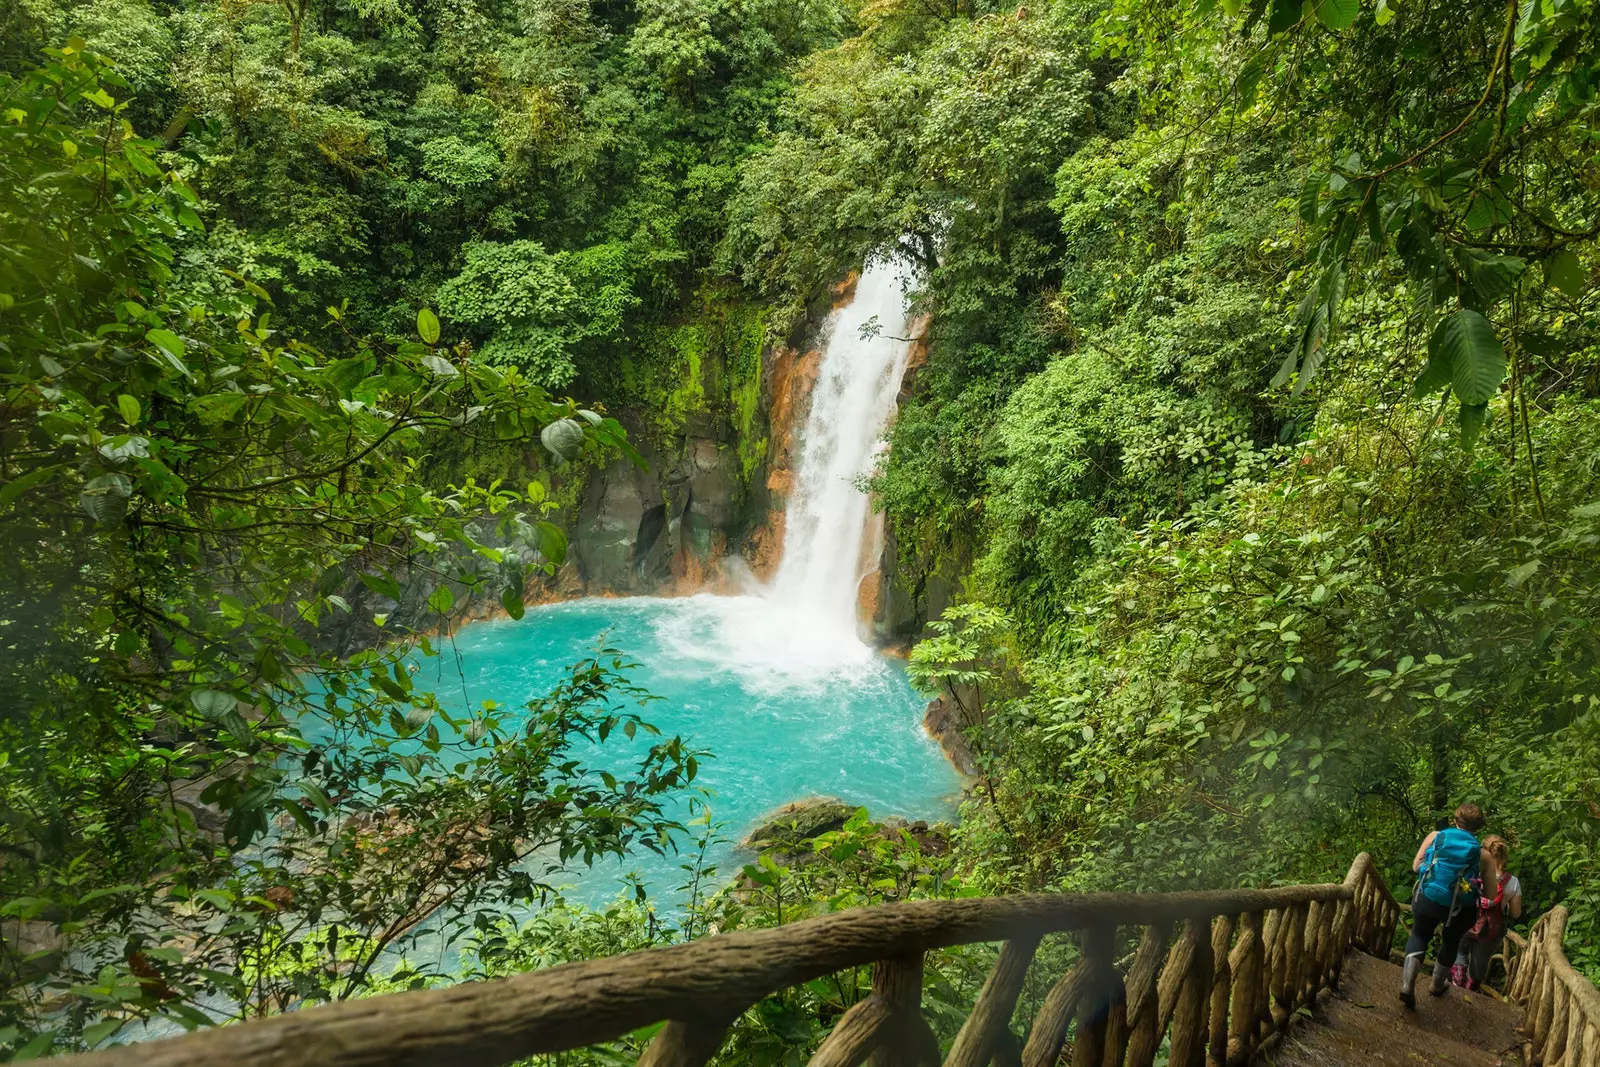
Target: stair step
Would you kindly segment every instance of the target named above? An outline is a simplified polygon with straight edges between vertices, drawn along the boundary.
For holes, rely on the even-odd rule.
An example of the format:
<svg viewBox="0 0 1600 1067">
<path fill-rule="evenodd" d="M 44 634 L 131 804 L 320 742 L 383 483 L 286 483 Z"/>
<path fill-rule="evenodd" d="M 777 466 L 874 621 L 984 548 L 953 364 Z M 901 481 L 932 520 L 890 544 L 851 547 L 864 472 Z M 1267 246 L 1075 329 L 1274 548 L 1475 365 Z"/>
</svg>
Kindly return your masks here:
<svg viewBox="0 0 1600 1067">
<path fill-rule="evenodd" d="M 1520 1063 L 1521 1036 L 1516 1029 L 1521 1012 L 1493 996 L 1451 988 L 1440 998 L 1429 997 L 1427 972 L 1419 979 L 1416 1010 L 1407 1010 L 1397 996 L 1402 971 L 1396 965 L 1353 951 L 1346 961 L 1339 992 L 1324 998 L 1314 1018 L 1297 1023 L 1281 1043 L 1259 1056 L 1256 1063 L 1273 1067 L 1334 1067 L 1346 1064 L 1364 1064 L 1373 1067 L 1419 1067 L 1437 1064 L 1452 1067 L 1507 1067 Z"/>
</svg>

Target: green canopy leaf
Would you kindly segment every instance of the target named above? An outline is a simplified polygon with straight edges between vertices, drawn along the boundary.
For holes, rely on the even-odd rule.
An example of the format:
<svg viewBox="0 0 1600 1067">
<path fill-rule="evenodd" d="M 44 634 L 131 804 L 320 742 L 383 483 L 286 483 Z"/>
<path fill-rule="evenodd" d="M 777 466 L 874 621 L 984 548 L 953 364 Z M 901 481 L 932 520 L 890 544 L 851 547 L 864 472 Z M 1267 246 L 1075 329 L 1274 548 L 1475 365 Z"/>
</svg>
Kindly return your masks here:
<svg viewBox="0 0 1600 1067">
<path fill-rule="evenodd" d="M 1496 254 L 1470 248 L 1460 248 L 1457 254 L 1463 277 L 1482 307 L 1487 307 L 1509 294 L 1514 288 L 1526 265 L 1520 257 Z"/>
<path fill-rule="evenodd" d="M 1311 0 L 1310 5 L 1312 13 L 1319 23 L 1331 30 L 1341 30 L 1351 25 L 1358 16 L 1360 8 L 1360 0 Z"/>
<path fill-rule="evenodd" d="M 584 436 L 583 428 L 575 419 L 563 418 L 551 423 L 541 431 L 540 439 L 544 446 L 562 461 L 569 462 L 575 459 L 582 447 Z"/>
<path fill-rule="evenodd" d="M 1462 447 L 1469 450 L 1473 448 L 1485 424 L 1487 417 L 1487 404 L 1462 404 L 1459 413 L 1460 441 Z"/>
<path fill-rule="evenodd" d="M 1575 299 L 1580 298 L 1587 289 L 1587 277 L 1579 257 L 1569 249 L 1564 248 L 1557 251 L 1544 262 L 1544 274 L 1547 285 L 1556 289 Z"/>
<path fill-rule="evenodd" d="M 1299 23 L 1302 16 L 1302 0 L 1272 0 L 1268 26 L 1269 35 L 1274 35 L 1287 31 Z"/>
<path fill-rule="evenodd" d="M 423 341 L 430 345 L 436 344 L 440 336 L 440 324 L 435 314 L 429 309 L 425 307 L 419 310 L 417 317 L 417 326 L 419 335 Z"/>
<path fill-rule="evenodd" d="M 1504 350 L 1490 322 L 1478 312 L 1462 308 L 1442 321 L 1434 332 L 1430 341 L 1430 361 L 1441 358 L 1449 366 L 1453 391 L 1463 405 L 1485 405 L 1497 392 L 1506 374 L 1507 362 Z"/>
<path fill-rule="evenodd" d="M 559 566 L 565 561 L 568 545 L 567 535 L 561 528 L 550 522 L 541 521 L 535 524 L 539 552 L 548 562 Z"/>
</svg>

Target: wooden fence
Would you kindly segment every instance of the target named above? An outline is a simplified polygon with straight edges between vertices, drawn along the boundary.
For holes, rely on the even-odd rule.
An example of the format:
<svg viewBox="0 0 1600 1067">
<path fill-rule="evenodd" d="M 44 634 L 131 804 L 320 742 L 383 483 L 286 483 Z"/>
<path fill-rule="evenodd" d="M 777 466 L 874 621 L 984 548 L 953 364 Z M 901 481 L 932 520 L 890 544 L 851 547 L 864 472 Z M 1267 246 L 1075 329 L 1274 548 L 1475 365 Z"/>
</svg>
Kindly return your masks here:
<svg viewBox="0 0 1600 1067">
<path fill-rule="evenodd" d="M 1531 1051 L 1531 1062 L 1547 1067 L 1600 1067 L 1600 991 L 1572 967 L 1562 947 L 1569 913 L 1559 905 L 1537 920 L 1525 941 L 1513 934 L 1508 935 L 1509 998 L 1524 1007 L 1524 1031 Z"/>
<path fill-rule="evenodd" d="M 1039 895 L 890 904 L 557 967 L 504 979 L 350 1001 L 70 1059 L 74 1067 L 370 1067 L 394 1065 L 489 1067 L 529 1056 L 591 1046 L 666 1020 L 638 1063 L 644 1067 L 700 1067 L 718 1051 L 731 1024 L 748 1008 L 774 992 L 836 972 L 872 965 L 872 992 L 844 1012 L 809 1063 L 820 1067 L 938 1067 L 941 1050 L 921 1010 L 923 958 L 929 950 L 965 944 L 1002 942 L 998 959 L 944 1061 L 945 1067 L 1053 1067 L 1066 1052 L 1075 1067 L 1149 1067 L 1166 1038 L 1172 1067 L 1218 1067 L 1241 1063 L 1335 982 L 1350 947 L 1387 956 L 1400 910 L 1369 857 L 1361 854 L 1342 883 L 1255 890 L 1137 895 Z M 1081 951 L 1077 963 L 1051 987 L 1022 1042 L 1010 1029 L 1016 1003 L 1042 937 L 1076 931 Z"/>
</svg>

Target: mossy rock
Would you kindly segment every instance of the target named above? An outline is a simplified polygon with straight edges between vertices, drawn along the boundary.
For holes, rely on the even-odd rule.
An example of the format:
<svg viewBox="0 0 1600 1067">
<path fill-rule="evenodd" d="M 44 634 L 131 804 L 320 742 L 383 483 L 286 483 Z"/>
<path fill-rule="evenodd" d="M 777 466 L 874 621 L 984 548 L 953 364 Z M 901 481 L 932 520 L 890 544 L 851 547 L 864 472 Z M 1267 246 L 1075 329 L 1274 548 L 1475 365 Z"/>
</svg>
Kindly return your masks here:
<svg viewBox="0 0 1600 1067">
<path fill-rule="evenodd" d="M 774 850 L 787 853 L 795 851 L 806 842 L 824 834 L 840 830 L 858 807 L 835 798 L 817 797 L 798 801 L 782 806 L 765 819 L 745 840 L 745 846 L 763 851 Z"/>
</svg>

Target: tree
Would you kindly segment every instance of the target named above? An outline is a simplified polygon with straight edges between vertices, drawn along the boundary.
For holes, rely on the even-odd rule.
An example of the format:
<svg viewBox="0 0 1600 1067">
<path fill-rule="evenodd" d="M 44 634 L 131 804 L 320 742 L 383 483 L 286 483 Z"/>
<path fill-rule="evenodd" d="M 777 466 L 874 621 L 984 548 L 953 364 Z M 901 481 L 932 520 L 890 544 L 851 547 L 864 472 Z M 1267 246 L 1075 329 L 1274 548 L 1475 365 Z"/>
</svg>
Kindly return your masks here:
<svg viewBox="0 0 1600 1067">
<path fill-rule="evenodd" d="M 450 627 L 458 597 L 491 596 L 519 617 L 525 581 L 560 564 L 567 540 L 546 518 L 545 485 L 427 487 L 415 475 L 441 438 L 526 442 L 577 413 L 522 377 L 442 345 L 439 320 L 423 309 L 412 341 L 343 333 L 339 355 L 317 349 L 275 323 L 266 289 L 220 264 L 227 251 L 207 241 L 198 197 L 126 120 L 126 84 L 105 60 L 72 43 L 27 77 L 0 79 L 0 321 L 0 543 L 4 543 L 5 715 L 0 720 L 4 915 L 67 947 L 24 960 L 8 947 L 3 1041 L 31 1053 L 104 1040 L 131 1018 L 161 1015 L 190 1027 L 213 1021 L 217 995 L 238 1015 L 363 989 L 378 955 L 438 913 L 437 929 L 480 920 L 475 904 L 536 899 L 544 881 L 524 861 L 544 849 L 555 867 L 638 846 L 671 847 L 662 798 L 694 777 L 695 757 L 675 738 L 631 750 L 615 775 L 573 751 L 645 729 L 615 653 L 579 667 L 570 685 L 526 710 L 450 707 L 412 681 L 413 657 L 439 654 L 426 630 Z M 619 425 L 597 416 L 576 420 L 577 447 L 632 454 Z M 78 1007 L 63 1013 L 37 994 L 70 986 Z M 310 967 L 296 978 L 282 971 L 290 958 Z"/>
</svg>

